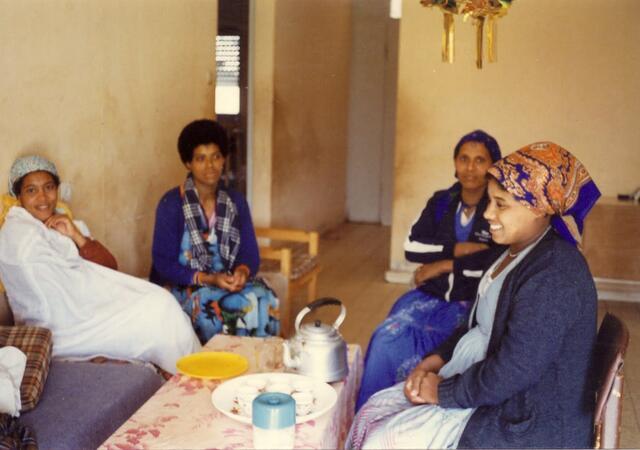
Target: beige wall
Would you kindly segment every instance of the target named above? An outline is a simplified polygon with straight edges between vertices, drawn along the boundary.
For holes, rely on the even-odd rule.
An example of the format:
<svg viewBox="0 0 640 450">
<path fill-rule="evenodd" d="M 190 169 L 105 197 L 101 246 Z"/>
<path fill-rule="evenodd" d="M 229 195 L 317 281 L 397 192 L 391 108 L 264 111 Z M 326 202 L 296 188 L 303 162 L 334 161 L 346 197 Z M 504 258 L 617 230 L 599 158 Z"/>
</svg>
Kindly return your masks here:
<svg viewBox="0 0 640 450">
<path fill-rule="evenodd" d="M 273 139 L 274 93 L 274 53 L 276 22 L 275 12 L 276 0 L 250 1 L 250 68 L 249 73 L 250 77 L 248 129 L 251 150 L 248 156 L 249 173 L 247 177 L 249 181 L 248 189 L 253 221 L 255 226 L 267 226 L 271 225 Z"/>
<path fill-rule="evenodd" d="M 398 20 L 389 18 L 389 0 L 352 0 L 352 40 L 350 73 L 348 149 L 347 168 L 347 213 L 349 221 L 359 221 L 391 224 L 393 181 L 393 162 L 395 130 L 395 113 L 397 77 Z"/>
<path fill-rule="evenodd" d="M 76 216 L 85 220 L 95 236 L 112 250 L 124 271 L 138 275 L 147 275 L 150 261 L 150 245 L 156 204 L 162 193 L 179 182 L 185 173 L 178 156 L 175 143 L 180 129 L 191 119 L 213 115 L 215 69 L 214 50 L 217 16 L 217 0 L 118 0 L 100 1 L 78 0 L 0 0 L 0 62 L 2 69 L 0 84 L 0 186 L 6 186 L 8 169 L 16 156 L 36 151 L 54 160 L 63 178 L 73 184 L 72 208 Z"/>
<path fill-rule="evenodd" d="M 261 137 L 268 135 L 269 121 L 272 117 L 272 140 L 263 142 L 253 160 L 254 181 L 264 166 L 272 165 L 271 180 L 265 192 L 254 186 L 252 208 L 256 211 L 262 198 L 270 194 L 271 214 L 255 213 L 256 223 L 266 223 L 270 219 L 271 225 L 323 230 L 342 222 L 345 217 L 345 189 L 350 46 L 351 34 L 350 16 L 351 4 L 348 0 L 319 1 L 303 0 L 278 0 L 256 7 L 256 24 L 255 43 L 268 51 L 273 44 L 273 74 L 256 67 L 253 80 L 255 90 L 266 81 L 273 87 L 272 110 L 267 106 L 255 112 L 252 132 Z M 274 24 L 259 16 L 260 11 L 276 15 Z M 264 146 L 272 145 L 272 152 L 265 154 Z M 261 180 L 262 190 L 267 181 Z"/>
<path fill-rule="evenodd" d="M 416 1 L 405 2 L 401 21 L 396 143 L 394 204 L 390 264 L 392 269 L 405 269 L 402 243 L 411 224 L 432 192 L 453 183 L 452 149 L 460 135 L 476 128 L 482 128 L 494 135 L 506 153 L 537 140 L 552 140 L 561 144 L 578 156 L 590 171 L 604 195 L 612 196 L 620 192 L 629 192 L 639 186 L 640 153 L 637 147 L 640 137 L 638 122 L 640 115 L 640 28 L 637 23 L 640 12 L 640 2 L 633 0 L 619 0 L 614 7 L 597 0 L 518 0 L 498 25 L 498 62 L 477 71 L 474 65 L 474 27 L 456 18 L 456 62 L 451 65 L 440 62 L 442 15 L 437 9 L 424 8 Z"/>
</svg>

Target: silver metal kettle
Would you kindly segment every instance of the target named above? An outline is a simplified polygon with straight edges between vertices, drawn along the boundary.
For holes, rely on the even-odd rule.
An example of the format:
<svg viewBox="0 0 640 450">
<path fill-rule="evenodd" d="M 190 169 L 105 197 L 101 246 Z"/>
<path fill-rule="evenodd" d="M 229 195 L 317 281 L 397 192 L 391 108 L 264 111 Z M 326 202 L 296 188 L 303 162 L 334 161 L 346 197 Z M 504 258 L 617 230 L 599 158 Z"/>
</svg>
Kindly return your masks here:
<svg viewBox="0 0 640 450">
<path fill-rule="evenodd" d="M 341 380 L 348 374 L 347 347 L 345 342 L 338 330 L 346 315 L 346 309 L 340 300 L 333 298 L 320 298 L 309 304 L 298 313 L 295 322 L 295 335 L 289 340 L 283 342 L 283 357 L 285 366 L 294 369 L 300 374 L 312 377 L 325 382 L 332 382 Z M 336 305 L 341 307 L 340 314 L 332 325 L 323 324 L 319 319 L 314 322 L 301 325 L 303 317 L 313 310 L 328 305 Z"/>
</svg>

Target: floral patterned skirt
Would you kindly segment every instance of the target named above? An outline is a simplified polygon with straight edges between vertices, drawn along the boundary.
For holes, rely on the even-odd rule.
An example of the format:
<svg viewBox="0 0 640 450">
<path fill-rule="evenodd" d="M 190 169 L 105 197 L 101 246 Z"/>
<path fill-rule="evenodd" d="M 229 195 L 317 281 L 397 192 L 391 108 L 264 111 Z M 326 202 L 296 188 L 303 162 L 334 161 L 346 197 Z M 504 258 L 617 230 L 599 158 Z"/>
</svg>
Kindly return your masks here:
<svg viewBox="0 0 640 450">
<path fill-rule="evenodd" d="M 258 277 L 247 282 L 242 291 L 231 293 L 220 288 L 211 286 L 199 287 L 169 287 L 170 291 L 178 301 L 184 311 L 191 319 L 196 333 L 203 345 L 215 335 L 221 333 L 234 335 L 263 337 L 278 335 L 280 330 L 279 313 L 278 314 L 279 302 L 275 294 L 263 280 Z"/>
</svg>

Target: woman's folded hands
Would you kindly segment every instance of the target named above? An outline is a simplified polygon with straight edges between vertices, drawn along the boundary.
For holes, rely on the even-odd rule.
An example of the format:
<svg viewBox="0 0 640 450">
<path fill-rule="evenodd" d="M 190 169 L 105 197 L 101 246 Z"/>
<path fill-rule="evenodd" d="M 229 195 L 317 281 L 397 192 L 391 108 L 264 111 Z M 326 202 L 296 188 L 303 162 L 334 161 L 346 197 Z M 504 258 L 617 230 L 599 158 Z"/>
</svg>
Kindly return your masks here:
<svg viewBox="0 0 640 450">
<path fill-rule="evenodd" d="M 412 371 L 405 382 L 404 393 L 408 400 L 416 404 L 438 404 L 438 386 L 442 378 L 437 373 L 444 364 L 444 360 L 438 355 L 433 354 L 427 357 Z"/>
<path fill-rule="evenodd" d="M 226 272 L 200 273 L 199 280 L 201 284 L 216 286 L 230 292 L 238 292 L 242 290 L 246 284 L 249 276 L 249 270 L 245 265 L 240 265 L 235 268 L 233 272 L 228 271 Z"/>
</svg>

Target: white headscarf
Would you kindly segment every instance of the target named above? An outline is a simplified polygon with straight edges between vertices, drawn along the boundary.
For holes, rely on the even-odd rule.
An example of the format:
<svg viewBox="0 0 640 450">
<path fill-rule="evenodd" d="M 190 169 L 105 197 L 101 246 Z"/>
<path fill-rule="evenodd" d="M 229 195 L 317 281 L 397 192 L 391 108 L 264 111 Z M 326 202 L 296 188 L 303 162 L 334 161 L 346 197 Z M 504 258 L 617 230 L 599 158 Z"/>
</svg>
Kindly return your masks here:
<svg viewBox="0 0 640 450">
<path fill-rule="evenodd" d="M 10 170 L 8 190 L 13 197 L 17 197 L 17 193 L 13 191 L 13 187 L 14 183 L 26 175 L 33 172 L 40 171 L 46 171 L 57 177 L 59 177 L 56 167 L 53 163 L 45 158 L 38 155 L 27 155 L 19 158 L 15 160 Z"/>
</svg>

